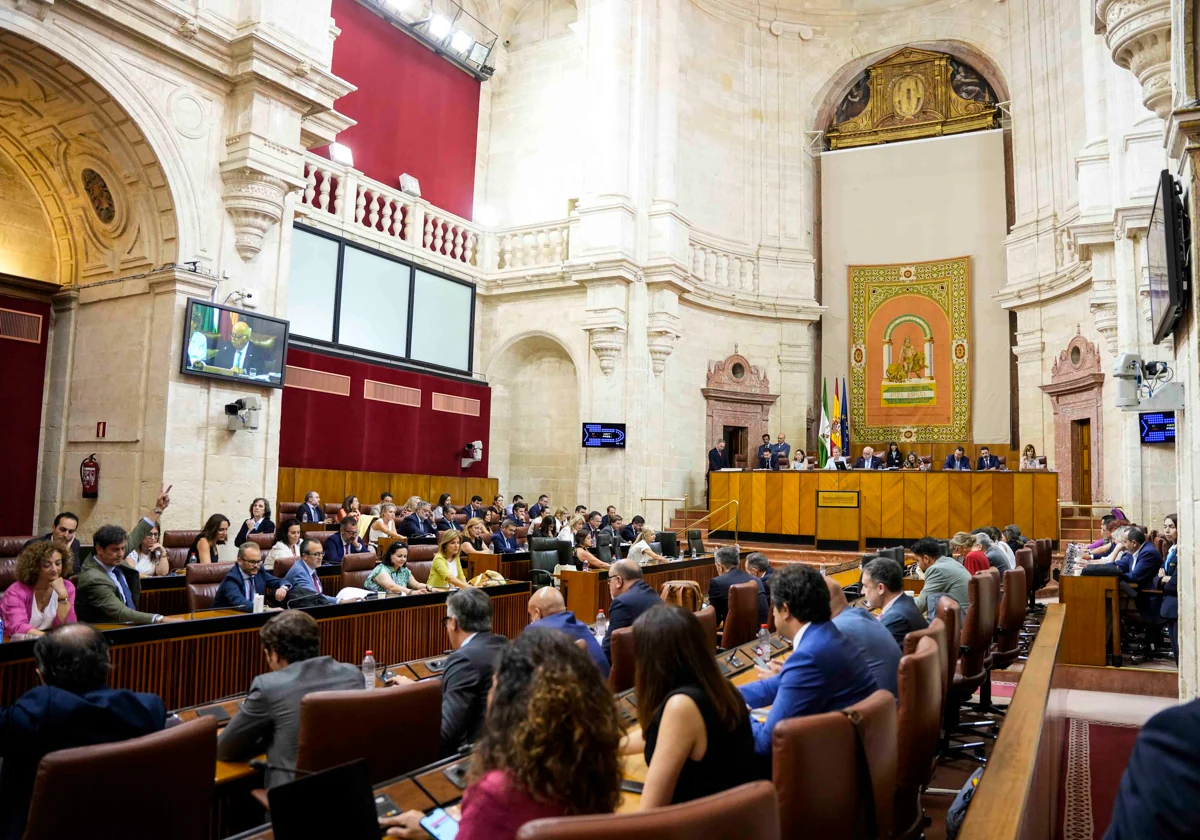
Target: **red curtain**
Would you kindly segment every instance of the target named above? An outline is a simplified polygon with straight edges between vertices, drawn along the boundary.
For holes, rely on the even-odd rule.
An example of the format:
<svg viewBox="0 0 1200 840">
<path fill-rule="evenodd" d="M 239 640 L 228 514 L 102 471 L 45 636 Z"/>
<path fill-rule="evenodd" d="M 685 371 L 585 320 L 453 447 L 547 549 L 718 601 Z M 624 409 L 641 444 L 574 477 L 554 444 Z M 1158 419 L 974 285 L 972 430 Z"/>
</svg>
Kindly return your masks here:
<svg viewBox="0 0 1200 840">
<path fill-rule="evenodd" d="M 0 367 L 6 410 L 0 412 L 0 438 L 5 444 L 4 480 L 0 482 L 0 535 L 26 535 L 32 532 L 36 499 L 37 471 L 50 311 L 49 304 L 22 299 L 0 296 L 0 308 L 42 315 L 42 328 L 39 343 L 0 339 Z M 67 470 L 74 469 L 73 464 L 67 463 Z"/>
</svg>

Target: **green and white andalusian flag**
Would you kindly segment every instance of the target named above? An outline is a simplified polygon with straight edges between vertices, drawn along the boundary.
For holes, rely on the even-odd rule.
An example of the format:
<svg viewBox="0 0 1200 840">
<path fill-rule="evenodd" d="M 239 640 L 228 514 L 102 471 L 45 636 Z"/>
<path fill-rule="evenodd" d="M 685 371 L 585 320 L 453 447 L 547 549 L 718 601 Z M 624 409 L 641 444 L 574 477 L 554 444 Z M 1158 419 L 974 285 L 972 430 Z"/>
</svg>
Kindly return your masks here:
<svg viewBox="0 0 1200 840">
<path fill-rule="evenodd" d="M 823 376 L 822 393 L 821 416 L 819 431 L 819 452 L 818 467 L 824 468 L 831 452 L 830 446 L 831 428 L 827 390 L 827 385 Z"/>
</svg>

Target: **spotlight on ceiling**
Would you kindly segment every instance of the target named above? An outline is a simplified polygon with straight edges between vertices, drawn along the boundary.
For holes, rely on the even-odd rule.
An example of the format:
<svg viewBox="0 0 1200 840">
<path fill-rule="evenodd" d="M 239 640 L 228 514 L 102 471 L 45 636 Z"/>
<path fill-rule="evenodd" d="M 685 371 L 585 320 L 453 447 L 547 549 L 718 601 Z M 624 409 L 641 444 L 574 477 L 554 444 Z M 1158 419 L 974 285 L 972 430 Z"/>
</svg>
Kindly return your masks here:
<svg viewBox="0 0 1200 840">
<path fill-rule="evenodd" d="M 449 19 L 441 15 L 435 15 L 428 21 L 428 30 L 431 37 L 439 41 L 443 40 L 450 31 L 452 25 Z"/>
<path fill-rule="evenodd" d="M 475 43 L 472 37 L 462 30 L 456 30 L 450 40 L 450 49 L 459 54 L 465 54 L 470 47 Z"/>
</svg>

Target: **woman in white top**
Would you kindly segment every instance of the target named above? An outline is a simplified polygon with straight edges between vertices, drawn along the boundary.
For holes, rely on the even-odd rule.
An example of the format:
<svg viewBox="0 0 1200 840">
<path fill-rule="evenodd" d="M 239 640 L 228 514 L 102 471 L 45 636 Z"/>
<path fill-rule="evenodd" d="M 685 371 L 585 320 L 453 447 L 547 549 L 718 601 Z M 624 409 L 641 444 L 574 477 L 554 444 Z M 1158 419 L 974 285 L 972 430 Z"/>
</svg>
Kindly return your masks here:
<svg viewBox="0 0 1200 840">
<path fill-rule="evenodd" d="M 301 527 L 299 521 L 293 518 L 283 522 L 278 532 L 279 539 L 267 555 L 264 564 L 269 571 L 277 559 L 286 558 L 298 558 L 301 538 Z"/>
<path fill-rule="evenodd" d="M 131 552 L 125 559 L 126 564 L 134 568 L 141 577 L 160 576 L 169 574 L 169 558 L 165 551 L 158 545 L 160 534 L 159 529 L 156 525 L 144 538 L 137 550 Z"/>
<path fill-rule="evenodd" d="M 803 470 L 808 468 L 808 461 L 807 456 L 803 449 L 797 448 L 793 456 L 793 461 L 791 467 L 794 470 Z"/>
<path fill-rule="evenodd" d="M 385 503 L 380 506 L 380 515 L 370 523 L 368 535 L 368 543 L 372 546 L 376 546 L 380 537 L 388 537 L 397 538 L 407 544 L 407 539 L 398 533 L 395 525 L 396 507 L 394 503 Z"/>
<path fill-rule="evenodd" d="M 663 556 L 657 553 L 651 548 L 650 543 L 656 538 L 656 532 L 644 526 L 639 533 L 628 554 L 628 559 L 641 565 L 647 562 L 660 562 L 664 560 Z"/>
<path fill-rule="evenodd" d="M 585 526 L 585 521 L 582 516 L 576 515 L 571 517 L 566 526 L 560 529 L 556 538 L 575 546 L 575 534 L 579 532 Z"/>
<path fill-rule="evenodd" d="M 833 445 L 832 449 L 832 453 L 825 466 L 824 469 L 831 470 L 836 469 L 836 463 L 839 462 L 849 467 L 839 447 Z"/>
</svg>

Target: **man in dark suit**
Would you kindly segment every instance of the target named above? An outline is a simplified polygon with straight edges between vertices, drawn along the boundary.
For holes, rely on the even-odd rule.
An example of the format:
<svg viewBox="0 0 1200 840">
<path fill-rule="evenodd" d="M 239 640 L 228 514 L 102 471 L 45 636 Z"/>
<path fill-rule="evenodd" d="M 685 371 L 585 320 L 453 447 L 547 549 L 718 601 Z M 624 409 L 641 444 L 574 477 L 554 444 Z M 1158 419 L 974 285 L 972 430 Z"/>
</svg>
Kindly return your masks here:
<svg viewBox="0 0 1200 840">
<path fill-rule="evenodd" d="M 620 532 L 621 540 L 627 542 L 631 543 L 635 541 L 639 532 L 644 526 L 645 519 L 639 515 L 635 515 L 630 521 L 630 523 L 622 528 Z"/>
<path fill-rule="evenodd" d="M 602 530 L 609 527 L 611 521 L 617 512 L 615 506 L 609 505 L 606 509 L 606 513 L 601 519 L 600 525 L 598 530 Z"/>
<path fill-rule="evenodd" d="M 71 547 L 74 562 L 72 563 L 73 574 L 77 574 L 80 570 L 80 544 L 75 535 L 78 527 L 78 516 L 72 513 L 64 511 L 55 516 L 52 531 L 44 535 L 25 542 L 23 548 L 39 542 L 59 542 L 67 544 Z"/>
<path fill-rule="evenodd" d="M 357 521 L 357 517 L 346 517 L 340 524 L 338 533 L 328 538 L 324 545 L 324 563 L 336 565 L 341 564 L 344 556 L 348 554 L 369 552 L 370 548 L 359 538 Z"/>
<path fill-rule="evenodd" d="M 491 543 L 492 549 L 495 554 L 510 554 L 517 553 L 523 550 L 516 536 L 518 526 L 516 520 L 508 519 L 503 522 L 499 531 L 491 537 Z"/>
<path fill-rule="evenodd" d="M 808 565 L 795 564 L 777 573 L 772 588 L 772 604 L 778 633 L 793 640 L 793 653 L 773 676 L 739 687 L 745 701 L 751 708 L 772 707 L 764 724 L 751 719 L 756 754 L 768 759 L 771 754 L 773 729 L 779 722 L 788 718 L 844 709 L 869 697 L 877 688 L 860 651 L 832 622 L 829 591 L 824 578 Z"/>
<path fill-rule="evenodd" d="M 825 579 L 830 595 L 832 623 L 858 647 L 876 685 L 898 697 L 898 668 L 902 650 L 890 632 L 869 610 L 850 606 L 840 584 L 831 575 Z"/>
<path fill-rule="evenodd" d="M 578 621 L 574 613 L 566 609 L 563 597 L 558 590 L 551 586 L 545 586 L 535 591 L 527 604 L 527 610 L 530 620 L 530 626 L 536 625 L 557 630 L 564 633 L 577 642 L 581 640 L 585 643 L 587 653 L 607 681 L 610 673 L 610 664 L 594 634 L 588 626 Z"/>
<path fill-rule="evenodd" d="M 1124 553 L 1115 563 L 1123 572 L 1122 579 L 1143 589 L 1152 588 L 1162 564 L 1162 556 L 1156 547 L 1146 539 L 1146 533 L 1140 528 L 1135 526 L 1125 528 Z"/>
<path fill-rule="evenodd" d="M 529 515 L 531 519 L 536 518 L 549 511 L 549 497 L 543 494 L 538 497 L 537 501 L 529 510 Z"/>
<path fill-rule="evenodd" d="M 360 668 L 320 655 L 320 630 L 316 621 L 304 611 L 290 610 L 272 617 L 260 630 L 260 638 L 270 671 L 255 678 L 241 708 L 218 737 L 217 758 L 224 761 L 245 761 L 261 753 L 265 747 L 268 764 L 284 769 L 266 769 L 265 786 L 269 788 L 292 781 L 297 757 L 302 699 L 308 694 L 316 692 L 365 689 L 365 680 Z"/>
<path fill-rule="evenodd" d="M 1141 840 L 1148 837 L 1157 840 L 1189 840 L 1200 836 L 1200 810 L 1192 805 L 1200 796 L 1200 700 L 1194 700 L 1156 713 L 1141 729 L 1120 783 L 1105 840 Z"/>
<path fill-rule="evenodd" d="M 883 461 L 875 455 L 872 447 L 867 446 L 863 449 L 862 454 L 856 461 L 853 466 L 854 469 L 864 469 L 875 470 L 883 468 Z"/>
<path fill-rule="evenodd" d="M 966 456 L 964 447 L 958 446 L 952 455 L 947 456 L 943 466 L 943 470 L 954 471 L 971 471 L 970 459 Z"/>
<path fill-rule="evenodd" d="M 435 525 L 437 532 L 448 530 L 462 531 L 463 529 L 455 520 L 457 510 L 453 505 L 447 504 L 443 507 L 443 513 L 441 518 L 436 520 Z"/>
<path fill-rule="evenodd" d="M 337 604 L 336 597 L 324 594 L 322 585 L 317 570 L 322 564 L 327 551 L 318 540 L 312 539 L 302 539 L 300 546 L 300 561 L 292 565 L 282 582 L 288 589 L 290 596 L 289 600 L 307 598 L 316 595 L 326 604 Z"/>
<path fill-rule="evenodd" d="M 408 538 L 433 535 L 437 535 L 437 529 L 432 520 L 432 508 L 429 502 L 422 501 L 417 506 L 416 510 L 400 522 L 399 533 Z"/>
<path fill-rule="evenodd" d="M 230 340 L 220 344 L 214 357 L 208 364 L 215 367 L 231 369 L 236 373 L 248 373 L 252 368 L 258 373 L 266 373 L 268 360 L 265 353 L 251 341 L 252 329 L 246 321 L 240 321 L 232 327 Z"/>
<path fill-rule="evenodd" d="M 762 439 L 762 444 L 757 448 L 756 457 L 755 468 L 760 469 L 777 469 L 777 465 L 775 455 L 775 447 L 770 443 L 770 434 L 763 434 Z"/>
<path fill-rule="evenodd" d="M 322 507 L 319 494 L 315 491 L 309 491 L 305 497 L 305 502 L 298 508 L 296 516 L 297 520 L 302 523 L 325 523 L 331 521 L 330 517 L 326 516 Z"/>
<path fill-rule="evenodd" d="M 739 568 L 739 557 L 738 548 L 731 546 L 723 546 L 715 550 L 715 561 L 719 574 L 710 581 L 708 593 L 710 605 L 715 608 L 718 625 L 722 624 L 727 616 L 729 586 L 754 581 L 758 588 L 758 624 L 766 624 L 768 620 L 768 601 L 763 581 Z"/>
<path fill-rule="evenodd" d="M 166 712 L 163 701 L 155 695 L 110 688 L 106 685 L 110 668 L 107 642 L 102 635 L 87 624 L 75 623 L 52 629 L 36 640 L 32 653 L 42 684 L 24 693 L 12 706 L 0 708 L 0 839 L 19 840 L 24 832 L 40 759 L 48 753 L 65 749 L 127 740 L 162 730 Z"/>
<path fill-rule="evenodd" d="M 746 559 L 746 566 L 749 574 L 759 579 L 769 600 L 771 583 L 775 574 L 774 570 L 765 554 L 758 552 L 751 552 Z"/>
<path fill-rule="evenodd" d="M 782 468 L 786 469 L 790 467 L 791 451 L 791 446 L 786 441 L 786 437 L 782 432 L 777 436 L 777 440 L 774 449 L 775 460 L 777 464 L 782 464 Z"/>
<path fill-rule="evenodd" d="M 255 542 L 244 542 L 238 549 L 237 561 L 222 581 L 213 600 L 213 607 L 233 608 L 248 612 L 252 611 L 255 595 L 271 596 L 277 602 L 285 601 L 287 588 L 283 581 L 263 569 L 262 564 L 261 550 Z"/>
<path fill-rule="evenodd" d="M 708 472 L 724 469 L 730 466 L 728 457 L 725 451 L 725 442 L 723 439 L 717 441 L 713 449 L 708 452 Z"/>
<path fill-rule="evenodd" d="M 465 511 L 469 519 L 474 518 L 483 519 L 486 511 L 482 497 L 475 495 L 471 497 L 468 507 Z"/>
<path fill-rule="evenodd" d="M 989 448 L 985 446 L 980 448 L 980 455 L 977 461 L 976 470 L 979 471 L 996 470 L 1000 469 L 1000 464 L 998 456 L 992 455 Z"/>
<path fill-rule="evenodd" d="M 928 626 L 924 616 L 913 598 L 903 592 L 903 571 L 896 561 L 887 557 L 878 557 L 864 565 L 862 571 L 862 593 L 870 609 L 881 609 L 878 620 L 891 634 L 901 648 L 908 633 Z"/>
<path fill-rule="evenodd" d="M 626 560 L 621 560 L 610 565 L 608 581 L 612 601 L 609 610 L 607 631 L 601 645 L 607 659 L 611 662 L 611 639 L 613 631 L 631 626 L 642 613 L 654 606 L 662 603 L 660 596 L 645 583 L 642 571 L 637 563 Z"/>
</svg>

